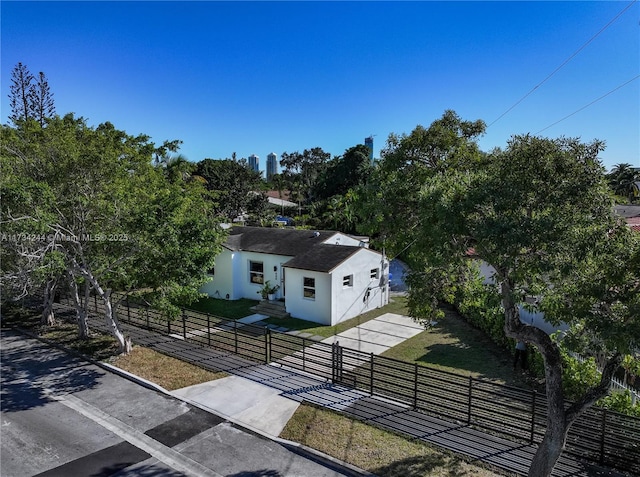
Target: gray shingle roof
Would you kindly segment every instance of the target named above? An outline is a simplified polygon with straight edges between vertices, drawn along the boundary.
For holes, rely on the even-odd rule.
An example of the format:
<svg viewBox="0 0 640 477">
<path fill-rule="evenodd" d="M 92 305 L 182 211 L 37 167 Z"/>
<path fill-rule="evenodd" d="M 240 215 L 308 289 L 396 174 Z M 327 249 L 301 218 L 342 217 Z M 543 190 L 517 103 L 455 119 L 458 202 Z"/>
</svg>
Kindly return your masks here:
<svg viewBox="0 0 640 477">
<path fill-rule="evenodd" d="M 334 269 L 338 265 L 351 256 L 361 250 L 367 250 L 360 247 L 352 246 L 345 246 L 330 244 L 320 244 L 313 247 L 308 251 L 293 258 L 284 264 L 284 267 L 323 272 L 328 272 Z"/>
<path fill-rule="evenodd" d="M 246 251 L 287 256 L 293 257 L 283 265 L 292 268 L 325 272 L 329 272 L 345 260 L 362 249 L 361 247 L 330 244 L 322 244 L 337 233 L 333 231 L 317 231 L 290 229 L 254 227 L 232 227 L 224 247 L 234 251 Z"/>
<path fill-rule="evenodd" d="M 251 227 L 231 227 L 230 234 L 225 244 L 228 249 L 236 251 L 247 251 L 295 257 L 306 252 L 314 246 L 322 243 L 337 233 L 333 231 L 324 231 L 316 232 L 309 230 Z"/>
</svg>

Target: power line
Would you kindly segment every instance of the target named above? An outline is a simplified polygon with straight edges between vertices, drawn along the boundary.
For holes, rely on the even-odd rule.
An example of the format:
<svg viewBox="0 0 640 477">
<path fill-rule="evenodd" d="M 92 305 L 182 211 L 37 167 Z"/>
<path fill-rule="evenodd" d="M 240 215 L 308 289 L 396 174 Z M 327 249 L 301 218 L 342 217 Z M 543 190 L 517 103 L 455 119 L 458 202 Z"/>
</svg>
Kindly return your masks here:
<svg viewBox="0 0 640 477">
<path fill-rule="evenodd" d="M 598 36 L 620 17 L 623 13 L 631 7 L 637 0 L 633 0 L 601 29 L 579 48 L 551 73 L 509 108 L 486 127 L 489 128 L 512 110 L 537 89 L 554 75 L 578 54 Z"/>
<path fill-rule="evenodd" d="M 640 75 L 638 75 L 633 78 L 618 86 L 612 90 L 603 95 L 577 110 L 548 126 L 535 133 L 536 135 L 546 130 L 570 117 L 583 110 L 623 87 L 637 79 L 640 78 Z"/>
</svg>

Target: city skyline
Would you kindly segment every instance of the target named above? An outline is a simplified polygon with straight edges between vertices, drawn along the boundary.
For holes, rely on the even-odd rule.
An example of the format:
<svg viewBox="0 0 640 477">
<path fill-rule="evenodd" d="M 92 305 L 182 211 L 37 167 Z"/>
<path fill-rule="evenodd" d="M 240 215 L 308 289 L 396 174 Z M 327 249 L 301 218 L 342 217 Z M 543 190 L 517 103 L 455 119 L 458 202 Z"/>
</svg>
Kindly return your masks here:
<svg viewBox="0 0 640 477">
<path fill-rule="evenodd" d="M 47 76 L 59 115 L 73 111 L 94 126 L 108 120 L 131 135 L 148 134 L 155 143 L 178 138 L 184 142 L 179 152 L 195 163 L 205 158 L 249 157 L 251 153 L 292 152 L 318 147 L 335 156 L 375 135 L 373 157 L 378 158 L 390 134 L 409 134 L 418 124 L 427 127 L 450 108 L 465 120 L 483 119 L 489 127 L 478 143 L 483 151 L 506 146 L 511 135 L 531 133 L 549 137 L 580 137 L 583 141 L 604 140 L 608 146 L 601 156 L 606 169 L 624 161 L 640 167 L 640 99 L 638 22 L 640 7 L 638 1 L 500 2 L 49 2 L 2 2 L 1 121 L 7 123 L 10 72 L 21 61 L 35 74 L 42 70 Z"/>
</svg>

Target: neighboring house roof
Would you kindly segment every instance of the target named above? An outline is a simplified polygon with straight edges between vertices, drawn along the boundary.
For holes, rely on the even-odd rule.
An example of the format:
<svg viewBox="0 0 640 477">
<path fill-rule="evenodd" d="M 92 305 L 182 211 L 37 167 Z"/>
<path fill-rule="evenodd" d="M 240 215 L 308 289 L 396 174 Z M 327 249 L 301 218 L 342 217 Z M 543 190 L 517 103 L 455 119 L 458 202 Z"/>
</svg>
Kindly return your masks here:
<svg viewBox="0 0 640 477">
<path fill-rule="evenodd" d="M 295 257 L 284 264 L 285 267 L 322 272 L 329 272 L 337 266 L 362 249 L 372 253 L 378 253 L 361 247 L 353 246 L 343 246 L 331 244 L 320 244 L 313 247 L 307 252 Z"/>
<path fill-rule="evenodd" d="M 635 232 L 639 232 L 640 234 L 640 217 L 630 217 L 632 218 L 627 218 L 626 221 L 627 225 Z"/>
<path fill-rule="evenodd" d="M 275 198 L 270 196 L 266 198 L 270 204 L 279 206 L 284 207 L 297 207 L 297 204 L 284 199 Z"/>
<path fill-rule="evenodd" d="M 312 247 L 322 243 L 337 233 L 330 231 L 322 231 L 316 232 L 309 230 L 251 227 L 234 227 L 230 229 L 230 234 L 224 246 L 232 251 L 247 251 L 295 257 L 306 252 Z"/>
<path fill-rule="evenodd" d="M 280 191 L 275 190 L 271 190 L 266 192 L 266 194 L 268 197 L 286 200 L 289 201 L 290 199 L 290 191 L 286 190 Z"/>
<path fill-rule="evenodd" d="M 628 226 L 635 232 L 640 232 L 640 205 L 627 204 L 625 205 L 616 205 L 614 209 L 617 214 L 624 218 Z"/>
<path fill-rule="evenodd" d="M 640 217 L 640 205 L 635 205 L 629 204 L 627 205 L 618 205 L 614 206 L 614 211 L 619 215 L 625 218 Z"/>
</svg>

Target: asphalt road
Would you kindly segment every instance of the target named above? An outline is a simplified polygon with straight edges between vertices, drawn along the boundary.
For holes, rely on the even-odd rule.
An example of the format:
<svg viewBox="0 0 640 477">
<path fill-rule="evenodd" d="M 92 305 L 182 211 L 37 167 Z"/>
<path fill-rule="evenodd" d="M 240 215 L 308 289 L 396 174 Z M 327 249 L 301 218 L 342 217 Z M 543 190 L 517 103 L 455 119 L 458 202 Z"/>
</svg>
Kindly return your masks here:
<svg viewBox="0 0 640 477">
<path fill-rule="evenodd" d="M 101 477 L 114 476 L 175 477 L 187 475 L 200 476 L 256 477 L 334 477 L 347 475 L 339 470 L 329 468 L 290 451 L 276 443 L 245 431 L 217 416 L 194 407 L 179 400 L 144 387 L 56 349 L 12 331 L 2 330 L 0 341 L 1 356 L 0 473 L 3 477 L 39 476 L 54 477 L 84 476 Z"/>
</svg>

